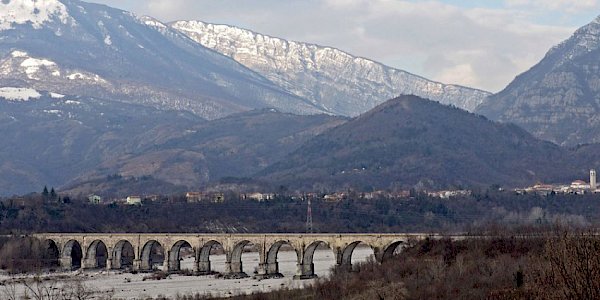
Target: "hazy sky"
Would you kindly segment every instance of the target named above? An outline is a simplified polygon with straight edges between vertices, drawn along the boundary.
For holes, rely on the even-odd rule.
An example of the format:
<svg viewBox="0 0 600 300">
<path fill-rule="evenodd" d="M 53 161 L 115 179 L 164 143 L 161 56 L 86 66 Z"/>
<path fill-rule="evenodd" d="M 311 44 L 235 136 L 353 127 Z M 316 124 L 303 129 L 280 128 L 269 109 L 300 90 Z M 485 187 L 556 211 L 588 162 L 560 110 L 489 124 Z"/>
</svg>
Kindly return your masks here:
<svg viewBox="0 0 600 300">
<path fill-rule="evenodd" d="M 600 14 L 600 0 L 496 0 L 474 1 L 461 0 L 429 1 L 373 0 L 148 0 L 89 0 L 134 12 L 139 15 L 149 15 L 165 22 L 177 20 L 192 19 L 208 22 L 234 25 L 277 37 L 335 47 L 357 55 L 369 58 L 438 81 L 465 85 L 495 92 L 506 86 L 515 76 L 524 71 L 540 60 L 549 48 L 570 36 L 575 29 L 590 22 Z"/>
</svg>

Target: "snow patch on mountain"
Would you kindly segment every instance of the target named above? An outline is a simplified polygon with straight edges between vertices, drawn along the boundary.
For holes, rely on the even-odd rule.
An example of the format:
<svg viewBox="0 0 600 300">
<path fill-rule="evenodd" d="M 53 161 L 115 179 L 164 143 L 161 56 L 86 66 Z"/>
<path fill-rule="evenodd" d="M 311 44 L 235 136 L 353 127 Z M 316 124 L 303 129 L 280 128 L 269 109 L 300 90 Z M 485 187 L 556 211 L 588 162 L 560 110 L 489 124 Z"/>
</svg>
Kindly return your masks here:
<svg viewBox="0 0 600 300">
<path fill-rule="evenodd" d="M 19 65 L 24 68 L 27 75 L 32 75 L 36 73 L 43 67 L 55 67 L 56 63 L 52 61 L 45 59 L 38 59 L 30 57 L 26 59 Z M 60 73 L 58 73 L 59 77 Z"/>
<path fill-rule="evenodd" d="M 43 110 L 45 113 L 50 114 L 54 114 L 58 116 L 61 116 L 62 115 L 62 111 L 60 110 L 52 109 L 54 110 Z"/>
<path fill-rule="evenodd" d="M 143 24 L 159 29 L 163 29 L 167 27 L 166 25 L 155 19 L 149 16 L 142 16 L 137 19 Z"/>
<path fill-rule="evenodd" d="M 58 80 L 73 81 L 83 81 L 90 83 L 107 84 L 108 82 L 99 75 L 76 69 L 63 69 L 55 62 L 46 58 L 32 57 L 27 52 L 20 50 L 14 50 L 4 60 L 0 60 L 0 75 L 23 74 L 21 78 L 26 78 L 38 81 Z M 42 90 L 50 89 L 49 86 L 35 87 Z"/>
<path fill-rule="evenodd" d="M 15 58 L 28 57 L 28 56 L 27 52 L 19 51 L 20 50 L 16 50 L 12 52 L 11 51 L 11 56 Z"/>
<path fill-rule="evenodd" d="M 14 28 L 14 25 L 30 24 L 34 29 L 41 29 L 44 23 L 56 20 L 64 24 L 75 21 L 69 16 L 68 11 L 64 4 L 57 0 L 2 0 L 0 3 L 0 31 Z"/>
<path fill-rule="evenodd" d="M 9 74 L 12 72 L 17 70 L 25 74 L 29 79 L 40 80 L 38 73 L 43 70 L 48 72 L 51 76 L 58 77 L 62 75 L 57 64 L 53 61 L 43 58 L 31 57 L 27 52 L 19 50 L 13 50 L 5 60 L 0 61 L 0 74 Z"/>
<path fill-rule="evenodd" d="M 104 43 L 107 45 L 112 45 L 112 43 L 110 35 L 106 35 L 104 39 Z"/>
<path fill-rule="evenodd" d="M 551 48 L 546 55 L 546 57 L 557 55 L 561 57 L 558 62 L 558 66 L 570 61 L 580 56 L 600 48 L 600 16 L 591 22 L 575 31 L 570 38 Z"/>
<path fill-rule="evenodd" d="M 49 94 L 51 98 L 57 99 L 61 99 L 65 97 L 66 96 L 58 93 L 50 92 Z"/>
<path fill-rule="evenodd" d="M 67 75 L 68 80 L 79 80 L 90 81 L 101 82 L 105 83 L 106 81 L 99 76 L 100 75 L 92 74 L 85 74 L 80 72 L 77 72 Z"/>
<path fill-rule="evenodd" d="M 34 99 L 39 99 L 42 95 L 34 89 L 28 88 L 6 87 L 2 87 L 0 90 L 0 97 L 10 101 L 28 101 Z"/>
</svg>

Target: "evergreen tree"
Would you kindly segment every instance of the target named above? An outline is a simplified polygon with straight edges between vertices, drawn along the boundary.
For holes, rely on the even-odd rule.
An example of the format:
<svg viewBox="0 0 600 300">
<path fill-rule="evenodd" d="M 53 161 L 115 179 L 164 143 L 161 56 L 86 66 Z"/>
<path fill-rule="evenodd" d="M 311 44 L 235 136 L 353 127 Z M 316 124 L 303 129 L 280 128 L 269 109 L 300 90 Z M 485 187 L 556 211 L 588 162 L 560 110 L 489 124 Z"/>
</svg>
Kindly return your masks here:
<svg viewBox="0 0 600 300">
<path fill-rule="evenodd" d="M 57 196 L 57 195 L 53 187 L 52 186 L 50 193 L 50 199 L 55 200 L 56 200 Z"/>
<path fill-rule="evenodd" d="M 44 186 L 44 188 L 42 194 L 45 198 L 47 198 L 49 194 L 47 187 L 48 186 Z"/>
</svg>

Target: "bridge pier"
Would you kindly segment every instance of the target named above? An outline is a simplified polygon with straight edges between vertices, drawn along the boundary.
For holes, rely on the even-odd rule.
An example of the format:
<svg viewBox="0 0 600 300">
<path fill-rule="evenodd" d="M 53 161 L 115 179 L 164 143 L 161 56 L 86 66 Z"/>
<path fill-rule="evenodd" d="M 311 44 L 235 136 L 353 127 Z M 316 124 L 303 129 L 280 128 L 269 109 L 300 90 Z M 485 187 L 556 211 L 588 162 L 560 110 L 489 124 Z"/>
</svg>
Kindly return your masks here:
<svg viewBox="0 0 600 300">
<path fill-rule="evenodd" d="M 334 247 L 334 254 L 336 262 L 336 268 L 343 271 L 348 272 L 353 272 L 353 267 L 351 259 L 352 258 L 352 254 L 355 248 L 359 244 L 355 243 L 355 244 L 344 245 L 340 247 Z"/>
<path fill-rule="evenodd" d="M 373 248 L 375 260 L 379 263 L 383 263 L 384 259 L 385 252 L 384 249 L 382 249 L 378 247 L 375 247 Z"/>
<path fill-rule="evenodd" d="M 60 265 L 61 269 L 65 270 L 66 271 L 71 271 L 73 267 L 72 264 L 72 258 L 70 257 L 63 257 L 61 256 L 59 260 Z"/>
<path fill-rule="evenodd" d="M 210 261 L 196 261 L 194 265 L 194 273 L 196 273 L 200 275 L 207 275 L 215 273 L 211 270 L 211 265 Z"/>
<path fill-rule="evenodd" d="M 267 263 L 269 262 L 265 263 L 259 263 L 257 273 L 258 274 L 253 277 L 256 278 L 261 279 L 280 278 L 285 277 L 279 271 L 279 267 L 277 262 L 273 263 Z"/>
<path fill-rule="evenodd" d="M 284 276 L 279 272 L 279 266 L 278 262 L 273 262 L 275 263 L 266 263 L 266 273 L 269 277 L 270 278 L 279 278 Z"/>
<path fill-rule="evenodd" d="M 297 272 L 295 276 L 292 278 L 300 280 L 317 278 L 318 277 L 314 272 L 314 263 L 310 263 L 304 264 L 306 263 L 300 263 L 302 264 L 297 264 Z"/>
<path fill-rule="evenodd" d="M 106 261 L 106 270 L 111 270 L 112 268 L 112 261 L 113 261 L 112 257 L 108 257 Z"/>
<path fill-rule="evenodd" d="M 166 255 L 165 256 L 165 262 L 163 262 L 168 264 L 167 267 L 169 272 L 177 272 L 181 271 L 181 262 L 179 258 L 178 251 L 167 251 Z"/>
<path fill-rule="evenodd" d="M 236 262 L 234 261 L 226 261 L 225 264 L 225 272 L 224 277 L 227 279 L 235 279 L 248 277 L 248 276 L 243 270 L 241 261 Z"/>
<path fill-rule="evenodd" d="M 144 270 L 143 267 L 142 260 L 140 259 L 134 259 L 133 264 L 133 270 L 137 271 L 141 271 Z"/>
<path fill-rule="evenodd" d="M 110 259 L 111 270 L 112 269 L 121 269 L 122 265 L 121 264 L 121 259 L 118 259 L 116 256 L 114 259 Z M 107 267 L 108 269 L 109 262 L 108 260 L 107 263 Z"/>
<path fill-rule="evenodd" d="M 82 269 L 93 269 L 97 268 L 97 264 L 96 257 L 89 257 L 85 259 L 84 259 L 82 263 Z"/>
<path fill-rule="evenodd" d="M 175 271 L 179 271 L 178 265 L 176 266 L 172 265 L 171 252 L 170 250 L 166 250 L 164 254 L 163 264 L 162 265 L 161 270 L 165 272 Z M 177 268 L 177 269 L 174 268 L 178 267 Z"/>
</svg>

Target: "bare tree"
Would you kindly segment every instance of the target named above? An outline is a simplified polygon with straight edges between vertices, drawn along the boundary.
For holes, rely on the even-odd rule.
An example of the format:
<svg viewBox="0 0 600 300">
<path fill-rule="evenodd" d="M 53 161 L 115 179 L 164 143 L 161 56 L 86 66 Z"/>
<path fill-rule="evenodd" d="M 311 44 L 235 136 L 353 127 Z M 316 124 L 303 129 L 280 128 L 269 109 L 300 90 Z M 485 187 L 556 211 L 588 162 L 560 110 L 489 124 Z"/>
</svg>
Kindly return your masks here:
<svg viewBox="0 0 600 300">
<path fill-rule="evenodd" d="M 97 292 L 91 289 L 85 285 L 81 279 L 78 279 L 67 282 L 69 283 L 64 284 L 62 289 L 63 293 L 63 299 L 65 300 L 69 299 L 76 300 L 84 300 L 93 299 Z"/>
<path fill-rule="evenodd" d="M 22 282 L 26 289 L 26 294 L 31 293 L 31 297 L 36 300 L 62 300 L 62 294 L 61 290 L 57 286 L 57 280 L 44 280 L 38 276 L 35 276 L 32 281 L 25 280 Z"/>
<path fill-rule="evenodd" d="M 541 269 L 537 276 L 537 282 L 540 287 L 551 287 L 547 291 L 553 289 L 561 295 L 546 295 L 550 298 L 579 299 L 600 299 L 600 254 L 600 238 L 589 232 L 572 233 L 566 231 L 548 239 L 544 253 L 545 263 L 542 263 Z"/>
<path fill-rule="evenodd" d="M 26 289 L 26 294 L 31 294 L 30 298 L 37 300 L 86 300 L 93 299 L 99 293 L 84 284 L 82 279 L 75 279 L 61 282 L 55 279 L 48 279 L 44 280 L 39 277 L 35 277 L 33 280 L 29 281 L 26 280 L 22 282 Z M 111 298 L 112 294 L 108 294 L 109 298 Z"/>
<path fill-rule="evenodd" d="M 11 280 L 7 280 L 1 283 L 2 287 L 2 297 L 3 299 L 12 300 L 17 300 L 17 284 L 16 280 L 12 279 Z"/>
</svg>

